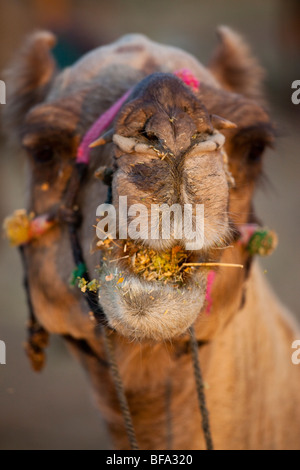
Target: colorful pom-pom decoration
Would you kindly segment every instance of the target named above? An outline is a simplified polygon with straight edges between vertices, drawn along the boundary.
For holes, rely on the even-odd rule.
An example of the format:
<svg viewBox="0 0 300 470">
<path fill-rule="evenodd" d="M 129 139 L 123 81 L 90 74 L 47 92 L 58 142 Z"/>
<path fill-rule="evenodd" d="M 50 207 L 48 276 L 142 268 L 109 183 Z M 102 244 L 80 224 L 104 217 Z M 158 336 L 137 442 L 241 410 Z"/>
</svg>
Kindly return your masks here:
<svg viewBox="0 0 300 470">
<path fill-rule="evenodd" d="M 260 229 L 255 231 L 251 237 L 248 243 L 247 247 L 247 251 L 252 255 L 268 256 L 273 253 L 276 248 L 278 244 L 278 239 L 277 234 L 273 231 L 266 229 Z"/>
<path fill-rule="evenodd" d="M 174 76 L 175 75 L 179 78 L 196 93 L 199 89 L 200 85 L 200 81 L 195 77 L 189 69 L 184 68 L 174 72 Z"/>
<path fill-rule="evenodd" d="M 55 221 L 50 221 L 47 215 L 42 215 L 35 218 L 33 213 L 28 214 L 26 210 L 22 209 L 16 211 L 10 216 L 5 219 L 3 224 L 4 232 L 7 238 L 10 242 L 12 246 L 20 246 L 29 243 L 32 239 L 37 238 L 42 235 L 52 227 L 55 223 Z"/>
</svg>

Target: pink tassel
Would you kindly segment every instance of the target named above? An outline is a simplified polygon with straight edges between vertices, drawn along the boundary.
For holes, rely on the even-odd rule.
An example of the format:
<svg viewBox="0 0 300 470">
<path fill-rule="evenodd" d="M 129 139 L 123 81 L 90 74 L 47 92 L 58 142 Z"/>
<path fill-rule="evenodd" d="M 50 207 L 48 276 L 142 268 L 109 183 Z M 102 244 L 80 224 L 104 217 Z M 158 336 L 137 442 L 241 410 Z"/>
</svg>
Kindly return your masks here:
<svg viewBox="0 0 300 470">
<path fill-rule="evenodd" d="M 44 214 L 33 219 L 30 224 L 30 238 L 37 238 L 44 234 L 45 233 L 57 223 L 53 220 L 49 221 L 49 217 L 48 214 Z"/>
<path fill-rule="evenodd" d="M 97 139 L 107 128 L 111 124 L 124 103 L 132 92 L 132 89 L 130 89 L 117 101 L 105 112 L 100 116 L 87 132 L 84 137 L 78 149 L 77 154 L 76 163 L 82 163 L 88 165 L 90 158 L 90 150 L 89 145 Z"/>
<path fill-rule="evenodd" d="M 207 278 L 207 284 L 205 300 L 206 302 L 206 309 L 205 313 L 208 314 L 210 313 L 212 306 L 213 301 L 212 300 L 211 294 L 214 281 L 216 276 L 216 272 L 211 270 L 212 271 L 209 271 Z"/>
<path fill-rule="evenodd" d="M 238 226 L 238 228 L 240 233 L 240 237 L 238 241 L 238 244 L 240 244 L 244 246 L 247 246 L 248 243 L 253 234 L 256 232 L 259 227 L 257 224 L 245 224 Z"/>
<path fill-rule="evenodd" d="M 195 77 L 189 69 L 184 68 L 174 72 L 174 76 L 175 75 L 179 78 L 188 86 L 195 92 L 199 90 L 200 85 L 200 81 Z"/>
</svg>

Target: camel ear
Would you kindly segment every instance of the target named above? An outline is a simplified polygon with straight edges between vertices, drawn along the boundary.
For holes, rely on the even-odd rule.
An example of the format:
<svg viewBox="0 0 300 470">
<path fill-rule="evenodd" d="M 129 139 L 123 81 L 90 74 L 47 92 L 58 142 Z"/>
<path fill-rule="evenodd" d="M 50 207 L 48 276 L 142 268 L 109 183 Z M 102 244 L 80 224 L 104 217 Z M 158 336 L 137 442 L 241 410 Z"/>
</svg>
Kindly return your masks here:
<svg viewBox="0 0 300 470">
<path fill-rule="evenodd" d="M 48 91 L 56 70 L 56 66 L 55 61 L 50 51 L 54 46 L 56 42 L 56 38 L 52 33 L 45 31 L 39 31 L 30 35 L 10 66 L 5 75 L 5 80 L 7 91 L 7 97 L 5 109 L 3 110 L 4 124 L 10 128 L 11 132 L 19 134 L 20 128 L 23 122 L 25 116 L 31 107 L 41 102 L 45 97 Z"/>
<path fill-rule="evenodd" d="M 222 26 L 217 29 L 219 44 L 208 67 L 224 88 L 243 95 L 252 99 L 261 100 L 263 95 L 263 85 L 264 72 L 263 70 L 242 37 L 228 27 Z"/>
</svg>

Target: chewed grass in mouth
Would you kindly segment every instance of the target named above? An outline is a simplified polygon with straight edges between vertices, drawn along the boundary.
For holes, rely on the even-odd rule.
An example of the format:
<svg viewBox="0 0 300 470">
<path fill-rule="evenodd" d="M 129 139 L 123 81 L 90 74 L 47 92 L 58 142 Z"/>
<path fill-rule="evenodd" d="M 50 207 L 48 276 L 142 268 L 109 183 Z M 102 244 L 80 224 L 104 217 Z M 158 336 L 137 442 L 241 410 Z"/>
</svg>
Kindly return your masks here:
<svg viewBox="0 0 300 470">
<path fill-rule="evenodd" d="M 159 252 L 140 244 L 136 244 L 133 240 L 127 240 L 123 242 L 116 241 L 109 237 L 96 243 L 97 251 L 101 251 L 102 255 L 101 262 L 101 266 L 98 267 L 99 273 L 104 270 L 109 272 L 105 277 L 106 282 L 115 281 L 117 285 L 122 284 L 127 275 L 134 275 L 148 282 L 157 282 L 161 284 L 179 288 L 185 286 L 188 282 L 189 275 L 196 269 L 192 266 L 186 266 L 187 262 L 195 260 L 195 256 L 188 252 L 178 245 L 167 251 Z M 87 282 L 84 278 L 78 277 L 78 286 L 84 293 L 87 290 L 97 292 L 101 284 L 97 279 Z"/>
<path fill-rule="evenodd" d="M 203 260 L 204 254 L 189 252 L 178 246 L 174 246 L 172 250 L 160 252 L 132 240 L 117 240 L 108 238 L 97 242 L 97 248 L 101 257 L 100 265 L 96 269 L 96 278 L 90 282 L 83 278 L 79 279 L 78 285 L 83 292 L 92 291 L 96 293 L 109 325 L 119 333 L 135 340 L 148 340 L 163 341 L 174 337 L 183 334 L 196 319 L 205 302 L 207 279 L 207 268 L 197 270 L 194 266 L 184 266 L 187 262 Z"/>
<path fill-rule="evenodd" d="M 188 259 L 188 254 L 179 246 L 174 246 L 171 251 L 160 252 L 160 253 L 146 247 L 141 247 L 133 246 L 129 248 L 133 253 L 130 257 L 132 269 L 134 273 L 141 276 L 148 281 L 161 281 L 165 283 L 171 282 L 180 284 L 184 283 L 184 275 L 191 272 L 191 267 L 185 267 L 184 264 Z"/>
<path fill-rule="evenodd" d="M 180 246 L 174 246 L 170 251 L 158 252 L 150 248 L 137 244 L 130 240 L 126 240 L 122 247 L 118 246 L 119 249 L 115 249 L 116 245 L 112 239 L 107 239 L 98 243 L 98 247 L 104 252 L 102 260 L 106 265 L 112 267 L 114 263 L 119 263 L 123 268 L 140 277 L 147 281 L 158 281 L 165 284 L 169 283 L 181 285 L 184 284 L 186 275 L 192 271 L 192 267 L 184 266 L 189 259 L 190 255 Z"/>
</svg>

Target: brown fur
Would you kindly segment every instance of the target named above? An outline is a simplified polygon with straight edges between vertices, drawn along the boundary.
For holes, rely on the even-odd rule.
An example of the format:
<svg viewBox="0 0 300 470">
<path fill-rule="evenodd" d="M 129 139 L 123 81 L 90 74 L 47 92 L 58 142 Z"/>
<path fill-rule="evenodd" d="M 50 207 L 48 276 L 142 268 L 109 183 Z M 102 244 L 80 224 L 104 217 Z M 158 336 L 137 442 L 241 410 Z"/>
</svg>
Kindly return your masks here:
<svg viewBox="0 0 300 470">
<path fill-rule="evenodd" d="M 96 206 L 105 200 L 106 188 L 91 176 L 99 164 L 110 164 L 115 155 L 114 202 L 122 190 L 135 202 L 144 194 L 148 201 L 155 197 L 161 202 L 168 201 L 173 190 L 177 199 L 184 193 L 178 189 L 178 182 L 185 170 L 186 191 L 191 198 L 207 198 L 209 219 L 212 226 L 221 213 L 224 217 L 218 236 L 232 233 L 233 228 L 252 219 L 252 195 L 261 170 L 263 149 L 272 142 L 272 128 L 268 114 L 255 99 L 261 95 L 261 73 L 245 46 L 233 31 L 222 29 L 223 45 L 213 60 L 210 72 L 183 51 L 153 43 L 143 36 L 129 35 L 113 44 L 92 52 L 72 67 L 55 76 L 46 33 L 33 36 L 12 69 L 11 97 L 7 105 L 8 119 L 18 133 L 29 155 L 31 178 L 29 208 L 38 214 L 47 211 L 60 202 L 69 178 L 78 142 L 94 120 L 129 88 L 151 73 L 158 72 L 169 73 L 180 68 L 188 67 L 201 81 L 200 91 L 195 96 L 175 78 L 161 75 L 137 87 L 131 100 L 123 109 L 114 128 L 118 134 L 165 146 L 175 154 L 170 164 L 147 155 L 122 154 L 115 144 L 93 150 L 91 167 L 78 201 L 83 217 L 80 237 L 91 274 L 99 261 L 98 254 L 90 255 L 90 244 L 93 237 Z M 117 295 L 109 290 L 100 293 L 100 299 L 109 320 L 116 330 L 113 334 L 117 359 L 132 413 L 140 447 L 144 449 L 166 449 L 166 389 L 172 387 L 172 449 L 200 449 L 204 447 L 190 356 L 187 346 L 186 323 L 179 324 L 184 316 L 184 300 L 199 299 L 188 308 L 196 322 L 197 339 L 206 343 L 199 351 L 203 371 L 215 445 L 216 449 L 299 449 L 300 428 L 299 369 L 291 363 L 291 344 L 299 331 L 268 287 L 255 262 L 248 272 L 219 268 L 212 292 L 213 306 L 210 315 L 206 315 L 202 297 L 205 290 L 205 282 L 172 304 L 173 341 L 156 341 L 159 323 L 164 328 L 164 317 L 151 322 L 151 307 L 146 295 L 147 286 L 138 284 L 136 288 L 148 318 L 146 340 L 126 329 L 127 318 L 133 311 L 129 308 L 120 313 Z M 70 288 L 68 282 L 73 266 L 67 228 L 61 225 L 26 248 L 32 299 L 39 320 L 48 331 L 66 336 L 90 377 L 100 409 L 108 425 L 116 449 L 127 449 L 128 444 L 121 415 L 107 365 L 100 332 L 90 320 L 86 305 L 79 291 Z M 225 146 L 236 187 L 229 190 L 218 150 L 202 160 L 198 155 L 188 159 L 193 132 L 208 139 L 212 132 L 210 114 L 217 114 L 236 123 L 238 128 L 222 131 L 226 138 Z M 217 250 L 211 242 L 200 256 L 225 262 L 249 264 L 249 256 L 232 238 L 233 249 Z M 167 308 L 166 289 L 159 287 L 156 310 Z M 41 186 L 46 180 L 51 183 L 49 191 L 42 191 Z M 134 284 L 138 281 L 128 272 L 128 280 Z M 138 336 L 140 341 L 132 342 L 132 336 Z M 135 163 L 135 167 L 129 171 L 129 163 Z M 211 183 L 217 177 L 221 182 Z"/>
<path fill-rule="evenodd" d="M 30 108 L 44 99 L 49 89 L 50 84 L 54 76 L 56 68 L 55 62 L 49 51 L 55 45 L 56 39 L 54 35 L 49 32 L 42 31 L 31 35 L 27 40 L 15 61 L 6 75 L 6 80 L 9 84 L 7 98 L 9 105 L 5 113 L 6 119 L 6 124 L 11 127 L 12 132 L 18 130 L 26 113 Z"/>
<path fill-rule="evenodd" d="M 209 68 L 218 79 L 224 88 L 241 94 L 252 99 L 261 100 L 263 96 L 262 80 L 264 77 L 264 71 L 241 36 L 227 27 L 223 26 L 218 29 L 219 45 L 211 61 Z"/>
</svg>

